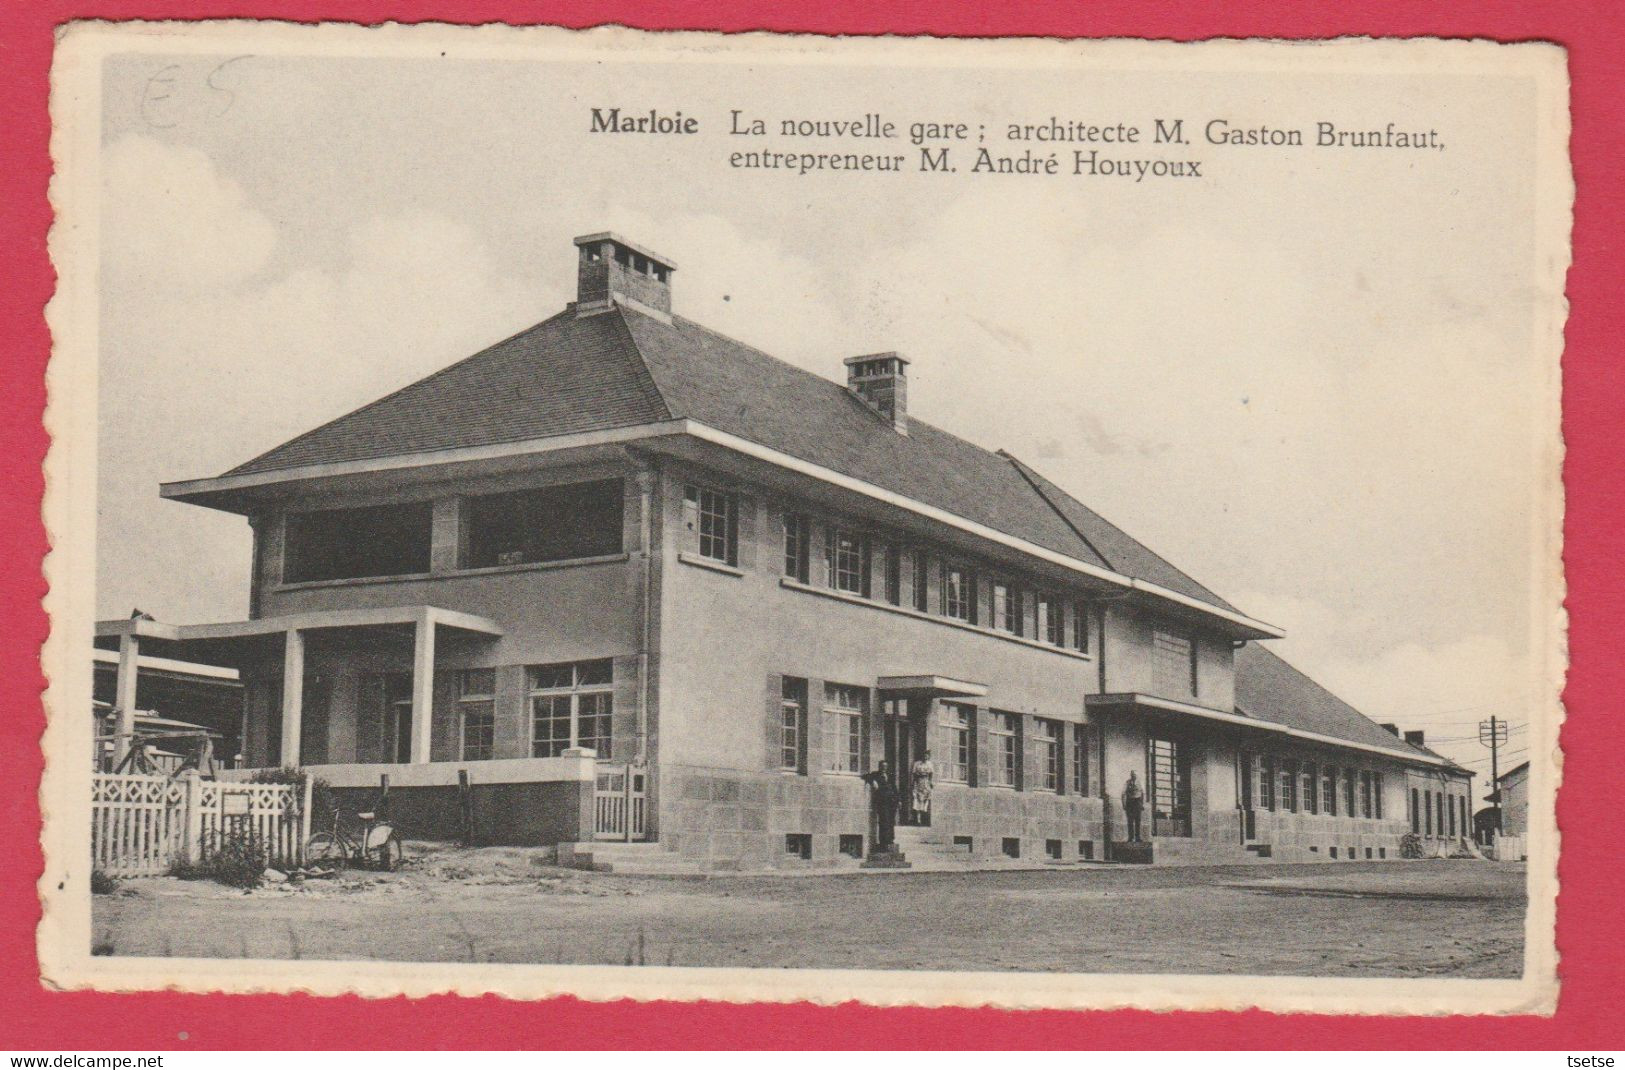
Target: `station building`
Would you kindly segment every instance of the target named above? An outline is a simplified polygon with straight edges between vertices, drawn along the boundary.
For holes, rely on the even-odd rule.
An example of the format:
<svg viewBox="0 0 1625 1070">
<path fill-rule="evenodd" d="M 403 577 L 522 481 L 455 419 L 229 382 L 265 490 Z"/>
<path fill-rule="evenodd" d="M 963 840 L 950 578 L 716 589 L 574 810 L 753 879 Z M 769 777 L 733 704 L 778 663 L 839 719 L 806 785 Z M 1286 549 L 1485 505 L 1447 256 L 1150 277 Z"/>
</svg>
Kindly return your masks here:
<svg viewBox="0 0 1625 1070">
<path fill-rule="evenodd" d="M 245 516 L 255 536 L 248 620 L 195 626 L 136 618 L 99 625 L 98 644 L 119 651 L 118 706 L 132 708 L 139 657 L 179 657 L 237 668 L 244 686 L 243 747 L 247 766 L 303 766 L 357 796 L 389 778 L 392 813 L 410 836 L 453 837 L 470 810 L 481 842 L 529 844 L 630 840 L 704 868 L 857 863 L 874 845 L 866 774 L 886 758 L 905 796 L 909 766 L 929 749 L 937 780 L 927 824 L 900 831 L 906 851 L 977 858 L 1177 862 L 1397 858 L 1406 831 L 1449 827 L 1470 794 L 1466 771 L 1362 715 L 1264 648 L 1280 635 L 1129 537 L 1023 461 L 941 431 L 908 410 L 908 360 L 890 351 L 846 358 L 844 382 L 808 373 L 675 313 L 672 260 L 606 232 L 575 239 L 578 298 L 544 322 L 215 477 L 163 485 L 163 497 Z M 1145 788 L 1144 843 L 1129 844 L 1120 797 L 1131 771 Z"/>
</svg>

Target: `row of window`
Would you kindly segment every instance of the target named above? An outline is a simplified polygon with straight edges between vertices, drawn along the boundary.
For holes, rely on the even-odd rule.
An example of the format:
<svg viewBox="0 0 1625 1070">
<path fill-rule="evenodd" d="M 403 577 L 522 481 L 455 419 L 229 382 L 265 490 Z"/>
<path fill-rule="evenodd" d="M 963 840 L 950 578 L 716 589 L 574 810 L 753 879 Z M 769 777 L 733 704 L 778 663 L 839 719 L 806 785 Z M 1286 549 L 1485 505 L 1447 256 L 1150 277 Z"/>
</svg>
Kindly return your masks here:
<svg viewBox="0 0 1625 1070">
<path fill-rule="evenodd" d="M 1430 837 L 1452 837 L 1469 835 L 1471 827 L 1468 812 L 1468 799 L 1464 796 L 1411 788 L 1409 805 L 1411 829 L 1413 833 Z"/>
<path fill-rule="evenodd" d="M 588 661 L 527 667 L 527 700 L 529 711 L 531 756 L 554 757 L 573 747 L 590 748 L 602 759 L 612 758 L 613 664 L 609 658 Z M 484 668 L 459 671 L 456 680 L 461 761 L 489 760 L 494 756 L 495 704 L 495 669 Z"/>
<path fill-rule="evenodd" d="M 978 572 L 964 563 L 934 557 L 918 545 L 907 549 L 907 597 L 905 602 L 905 546 L 879 538 L 867 532 L 832 524 L 825 528 L 822 581 L 836 591 L 929 613 L 1088 653 L 1090 614 L 1087 601 L 1024 587 L 997 578 L 989 584 L 991 606 L 979 605 Z M 685 486 L 684 499 L 696 537 L 694 547 L 700 557 L 731 566 L 738 566 L 739 499 L 735 494 L 697 485 Z M 783 517 L 783 574 L 804 584 L 813 582 L 814 522 L 808 515 L 788 511 Z M 930 588 L 933 575 L 940 591 L 934 611 L 931 605 Z M 1067 606 L 1071 602 L 1074 623 L 1068 635 Z"/>
<path fill-rule="evenodd" d="M 1243 805 L 1273 811 L 1382 819 L 1383 815 L 1383 784 L 1380 772 L 1265 754 L 1243 756 Z"/>
<path fill-rule="evenodd" d="M 934 764 L 938 779 L 948 782 L 1018 788 L 1025 785 L 1024 719 L 1019 714 L 990 710 L 985 728 L 991 745 L 991 769 L 978 769 L 977 720 L 974 706 L 946 701 L 939 704 L 938 726 L 942 740 Z M 867 771 L 869 689 L 825 682 L 820 710 L 825 741 L 822 770 L 842 774 L 857 774 Z M 1089 791 L 1090 737 L 1081 725 L 1073 731 L 1070 761 L 1065 760 L 1065 723 L 1047 718 L 1031 719 L 1036 762 L 1031 786 L 1033 790 L 1059 791 L 1069 771 L 1071 792 L 1084 795 Z M 779 765 L 784 771 L 806 773 L 809 768 L 808 740 L 809 682 L 803 678 L 783 677 L 779 710 Z"/>
</svg>

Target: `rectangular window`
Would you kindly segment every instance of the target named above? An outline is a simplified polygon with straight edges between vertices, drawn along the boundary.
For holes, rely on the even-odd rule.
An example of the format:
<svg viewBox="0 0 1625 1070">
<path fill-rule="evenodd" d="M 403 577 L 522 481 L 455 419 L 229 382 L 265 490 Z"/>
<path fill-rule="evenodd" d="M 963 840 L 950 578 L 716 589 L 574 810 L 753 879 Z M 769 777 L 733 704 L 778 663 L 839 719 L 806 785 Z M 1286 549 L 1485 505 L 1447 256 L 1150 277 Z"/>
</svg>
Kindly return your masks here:
<svg viewBox="0 0 1625 1070">
<path fill-rule="evenodd" d="M 915 548 L 911 555 L 911 594 L 913 609 L 923 613 L 929 611 L 929 589 L 930 561 L 923 549 Z"/>
<path fill-rule="evenodd" d="M 865 718 L 868 697 L 866 689 L 847 685 L 827 683 L 825 687 L 824 713 L 829 752 L 828 771 L 840 773 L 863 773 L 865 766 Z"/>
<path fill-rule="evenodd" d="M 884 570 L 884 597 L 886 602 L 895 606 L 902 604 L 902 586 L 901 547 L 896 545 L 886 545 L 882 550 L 885 559 Z"/>
<path fill-rule="evenodd" d="M 1356 807 L 1356 782 L 1354 769 L 1343 768 L 1343 794 L 1345 814 L 1350 817 L 1358 816 L 1358 811 Z"/>
<path fill-rule="evenodd" d="M 738 500 L 735 495 L 700 486 L 690 485 L 685 487 L 685 518 L 697 537 L 696 548 L 699 556 L 732 566 L 738 563 Z"/>
<path fill-rule="evenodd" d="M 991 716 L 990 734 L 992 738 L 994 754 L 993 782 L 996 786 L 1017 787 L 1020 780 L 1020 719 L 1018 715 L 994 711 Z"/>
<path fill-rule="evenodd" d="M 1380 773 L 1374 771 L 1371 775 L 1373 803 L 1373 816 L 1378 819 L 1383 819 L 1383 798 L 1382 777 Z"/>
<path fill-rule="evenodd" d="M 1022 599 L 1021 592 L 1004 583 L 993 583 L 992 588 L 992 624 L 995 629 L 1016 635 L 1023 634 L 1022 619 Z"/>
<path fill-rule="evenodd" d="M 288 514 L 286 518 L 283 581 L 289 583 L 428 573 L 430 566 L 432 503 L 428 501 Z"/>
<path fill-rule="evenodd" d="M 805 756 L 806 734 L 807 680 L 784 676 L 781 689 L 780 726 L 780 769 L 802 773 L 806 772 Z"/>
<path fill-rule="evenodd" d="M 827 549 L 827 558 L 829 585 L 837 590 L 866 597 L 870 591 L 870 544 L 867 537 L 848 531 L 830 528 Z"/>
<path fill-rule="evenodd" d="M 1296 787 L 1298 776 L 1297 761 L 1288 759 L 1281 759 L 1278 763 L 1280 787 L 1280 806 L 1283 811 L 1291 813 L 1298 812 Z"/>
<path fill-rule="evenodd" d="M 1315 814 L 1319 812 L 1317 768 L 1313 762 L 1303 762 L 1301 769 L 1301 803 L 1304 813 Z"/>
<path fill-rule="evenodd" d="M 1091 607 L 1089 603 L 1081 600 L 1074 603 L 1074 626 L 1072 640 L 1072 648 L 1082 653 L 1087 653 L 1090 648 L 1090 631 Z"/>
<path fill-rule="evenodd" d="M 1073 734 L 1073 756 L 1071 772 L 1072 790 L 1074 794 L 1081 796 L 1088 795 L 1090 790 L 1089 777 L 1089 759 L 1091 747 L 1091 732 L 1087 725 L 1074 725 Z"/>
<path fill-rule="evenodd" d="M 941 571 L 941 599 L 943 616 L 969 622 L 974 622 L 974 576 L 963 568 L 944 564 Z"/>
<path fill-rule="evenodd" d="M 785 517 L 785 575 L 802 583 L 810 582 L 811 525 L 807 517 L 801 514 L 787 513 Z"/>
<path fill-rule="evenodd" d="M 1272 811 L 1276 810 L 1275 791 L 1275 761 L 1272 755 L 1261 755 L 1258 762 L 1258 805 L 1267 810 Z"/>
<path fill-rule="evenodd" d="M 1337 777 L 1336 766 L 1323 766 L 1321 800 L 1324 811 L 1327 815 L 1335 816 L 1338 812 L 1337 799 Z"/>
<path fill-rule="evenodd" d="M 467 565 L 473 568 L 555 561 L 619 554 L 622 550 L 623 488 L 621 480 L 613 479 L 470 497 L 466 503 Z"/>
<path fill-rule="evenodd" d="M 1171 695 L 1197 695 L 1196 663 L 1196 650 L 1194 641 L 1191 636 L 1154 630 L 1153 637 L 1156 685 L 1161 693 Z"/>
<path fill-rule="evenodd" d="M 1043 718 L 1039 718 L 1034 721 L 1039 763 L 1039 790 L 1059 791 L 1062 783 L 1062 735 L 1064 730 L 1061 722 Z"/>
<path fill-rule="evenodd" d="M 467 761 L 489 760 L 493 755 L 494 731 L 494 669 L 466 669 L 457 674 L 458 706 L 461 729 L 461 759 Z"/>
<path fill-rule="evenodd" d="M 940 718 L 944 733 L 946 745 L 941 775 L 944 780 L 959 783 L 970 783 L 974 751 L 973 708 L 956 703 L 942 702 Z"/>
<path fill-rule="evenodd" d="M 570 747 L 591 748 L 599 759 L 610 759 L 613 712 L 613 668 L 610 658 L 590 661 L 533 666 L 527 670 L 529 695 L 532 714 L 532 753 L 534 757 L 556 757 Z"/>
<path fill-rule="evenodd" d="M 1373 817 L 1372 788 L 1371 773 L 1363 770 L 1360 774 L 1360 815 L 1365 818 Z"/>
<path fill-rule="evenodd" d="M 1424 823 L 1425 835 L 1431 838 L 1434 834 L 1433 805 L 1433 792 L 1423 792 L 1424 810 Z"/>
<path fill-rule="evenodd" d="M 1047 593 L 1038 593 L 1036 597 L 1036 621 L 1038 632 L 1037 638 L 1050 645 L 1059 646 L 1064 645 L 1064 605 L 1052 595 Z"/>
</svg>

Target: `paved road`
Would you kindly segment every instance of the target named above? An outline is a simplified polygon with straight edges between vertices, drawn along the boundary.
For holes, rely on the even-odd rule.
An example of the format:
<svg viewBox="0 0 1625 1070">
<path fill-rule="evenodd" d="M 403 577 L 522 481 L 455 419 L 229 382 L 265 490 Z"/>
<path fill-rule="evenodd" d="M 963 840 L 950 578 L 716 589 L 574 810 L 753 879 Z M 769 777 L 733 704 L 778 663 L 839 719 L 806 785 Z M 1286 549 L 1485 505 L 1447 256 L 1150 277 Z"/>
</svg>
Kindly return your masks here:
<svg viewBox="0 0 1625 1070">
<path fill-rule="evenodd" d="M 1102 867 L 1064 871 L 686 879 L 585 874 L 536 867 L 521 852 L 437 852 L 398 874 L 353 874 L 342 880 L 243 892 L 168 879 L 128 882 L 116 895 L 95 897 L 93 931 L 97 953 L 182 956 L 735 966 L 1432 977 L 1515 977 L 1522 971 L 1523 866 L 1446 861 L 1153 869 Z"/>
</svg>

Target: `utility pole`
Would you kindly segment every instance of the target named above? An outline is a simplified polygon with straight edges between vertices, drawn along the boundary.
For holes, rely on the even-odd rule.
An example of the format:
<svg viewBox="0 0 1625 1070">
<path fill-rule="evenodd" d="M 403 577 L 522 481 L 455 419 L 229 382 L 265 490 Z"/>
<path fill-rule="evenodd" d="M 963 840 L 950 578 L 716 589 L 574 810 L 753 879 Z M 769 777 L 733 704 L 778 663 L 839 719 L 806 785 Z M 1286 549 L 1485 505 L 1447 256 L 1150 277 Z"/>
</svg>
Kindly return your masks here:
<svg viewBox="0 0 1625 1070">
<path fill-rule="evenodd" d="M 1508 732 L 1506 722 L 1500 721 L 1493 714 L 1488 720 L 1479 722 L 1479 741 L 1491 750 L 1491 771 L 1492 793 L 1494 800 L 1494 830 L 1497 837 L 1503 832 L 1501 791 L 1499 786 L 1498 763 L 1498 750 L 1500 745 L 1506 741 Z"/>
</svg>

